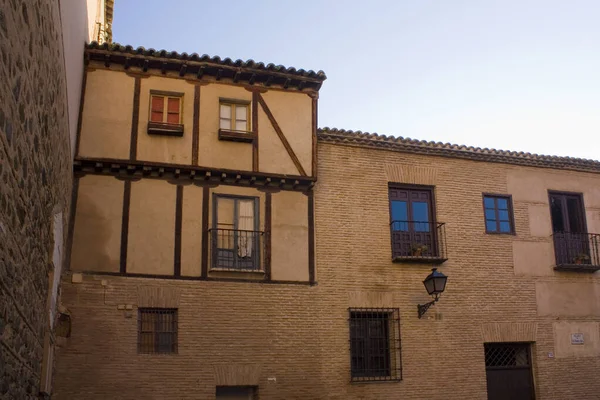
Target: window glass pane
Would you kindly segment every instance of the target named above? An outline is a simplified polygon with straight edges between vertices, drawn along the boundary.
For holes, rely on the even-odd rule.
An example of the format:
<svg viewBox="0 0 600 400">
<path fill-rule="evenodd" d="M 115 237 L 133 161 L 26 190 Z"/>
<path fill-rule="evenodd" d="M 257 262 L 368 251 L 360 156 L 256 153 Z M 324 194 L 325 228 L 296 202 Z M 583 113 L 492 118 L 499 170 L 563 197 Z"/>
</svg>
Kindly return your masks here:
<svg viewBox="0 0 600 400">
<path fill-rule="evenodd" d="M 247 126 L 246 121 L 240 121 L 236 120 L 236 123 L 235 130 L 240 131 L 245 131 L 247 130 Z"/>
<path fill-rule="evenodd" d="M 553 228 L 553 232 L 560 232 L 566 230 L 565 222 L 563 218 L 563 210 L 562 197 L 552 196 L 550 200 L 551 216 Z"/>
<path fill-rule="evenodd" d="M 496 218 L 495 215 L 495 210 L 491 209 L 486 209 L 485 212 L 485 216 L 486 220 L 494 220 Z"/>
<path fill-rule="evenodd" d="M 230 119 L 231 117 L 231 106 L 229 105 L 220 104 L 220 117 Z"/>
<path fill-rule="evenodd" d="M 217 201 L 217 216 L 218 220 L 217 221 L 218 225 L 217 228 L 230 229 L 234 229 L 234 214 L 235 200 L 231 198 L 219 197 Z"/>
<path fill-rule="evenodd" d="M 164 97 L 160 96 L 152 96 L 151 105 L 151 107 L 152 111 L 163 112 L 164 104 Z"/>
<path fill-rule="evenodd" d="M 178 98 L 168 98 L 168 112 L 173 113 L 179 113 L 180 108 L 179 103 L 180 105 L 180 99 Z"/>
<path fill-rule="evenodd" d="M 169 113 L 167 116 L 167 122 L 171 124 L 179 124 L 180 120 L 179 119 L 179 114 L 175 114 Z"/>
<path fill-rule="evenodd" d="M 223 118 L 221 118 L 220 121 L 220 129 L 231 129 L 231 120 Z"/>
<path fill-rule="evenodd" d="M 502 221 L 509 221 L 509 215 L 508 211 L 504 210 L 499 210 L 499 220 Z"/>
<path fill-rule="evenodd" d="M 495 205 L 494 198 L 490 197 L 486 197 L 485 196 L 484 201 L 485 208 L 495 208 Z"/>
<path fill-rule="evenodd" d="M 235 118 L 239 120 L 247 120 L 247 106 L 240 105 L 236 105 L 235 110 Z"/>
<path fill-rule="evenodd" d="M 162 111 L 160 112 L 151 111 L 151 117 L 150 121 L 153 122 L 163 122 L 163 115 Z"/>
<path fill-rule="evenodd" d="M 504 198 L 497 198 L 497 204 L 499 209 L 502 209 L 507 210 L 508 208 L 508 200 Z"/>
<path fill-rule="evenodd" d="M 503 232 L 511 232 L 510 225 L 510 223 L 509 222 L 501 221 L 500 224 L 500 231 Z"/>
<path fill-rule="evenodd" d="M 398 231 L 408 231 L 408 222 L 400 222 L 408 220 L 407 207 L 407 202 L 403 201 L 391 201 L 391 209 L 392 229 Z"/>
<path fill-rule="evenodd" d="M 414 229 L 417 232 L 428 232 L 430 229 L 429 223 L 426 223 L 429 221 L 428 210 L 428 202 L 413 202 L 411 203 L 413 213 Z"/>
<path fill-rule="evenodd" d="M 487 231 L 494 232 L 498 231 L 497 230 L 496 220 L 489 220 L 487 221 L 486 222 L 486 227 Z"/>
</svg>

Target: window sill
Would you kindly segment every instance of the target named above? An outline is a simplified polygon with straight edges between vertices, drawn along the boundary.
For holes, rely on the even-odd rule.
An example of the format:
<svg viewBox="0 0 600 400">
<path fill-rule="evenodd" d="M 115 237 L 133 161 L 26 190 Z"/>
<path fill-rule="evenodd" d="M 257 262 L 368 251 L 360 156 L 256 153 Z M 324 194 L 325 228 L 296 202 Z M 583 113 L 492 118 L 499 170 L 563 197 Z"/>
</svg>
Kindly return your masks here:
<svg viewBox="0 0 600 400">
<path fill-rule="evenodd" d="M 182 137 L 184 133 L 184 124 L 175 124 L 152 122 L 149 121 L 148 124 L 147 133 L 151 135 L 173 136 L 178 137 Z"/>
<path fill-rule="evenodd" d="M 242 131 L 233 131 L 229 130 L 219 129 L 218 134 L 218 139 L 224 141 L 230 141 L 248 143 L 252 143 L 256 136 L 254 132 Z"/>
<path fill-rule="evenodd" d="M 391 260 L 395 263 L 414 263 L 435 264 L 441 264 L 448 260 L 444 258 L 433 256 L 416 256 L 408 255 L 406 256 L 396 256 Z"/>
<path fill-rule="evenodd" d="M 265 271 L 263 270 L 246 270 L 242 269 L 222 268 L 211 268 L 210 267 L 209 272 L 229 272 L 247 274 L 254 274 L 261 275 L 265 273 Z"/>
<path fill-rule="evenodd" d="M 351 380 L 351 384 L 371 384 L 392 383 L 397 383 L 402 381 L 402 378 L 389 378 L 384 377 L 380 378 L 352 378 Z"/>
<path fill-rule="evenodd" d="M 563 264 L 555 266 L 554 270 L 558 271 L 569 272 L 575 272 L 594 273 L 600 270 L 600 265 L 586 264 Z"/>
</svg>

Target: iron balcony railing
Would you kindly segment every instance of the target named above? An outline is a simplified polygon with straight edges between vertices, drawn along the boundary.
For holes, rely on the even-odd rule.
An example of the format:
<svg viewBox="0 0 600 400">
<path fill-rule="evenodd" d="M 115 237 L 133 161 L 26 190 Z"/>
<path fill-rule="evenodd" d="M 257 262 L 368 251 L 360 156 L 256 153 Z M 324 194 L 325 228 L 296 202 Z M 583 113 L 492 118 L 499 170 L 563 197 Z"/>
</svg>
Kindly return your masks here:
<svg viewBox="0 0 600 400">
<path fill-rule="evenodd" d="M 555 232 L 552 236 L 553 238 L 556 263 L 555 269 L 560 270 L 587 271 L 593 272 L 600 270 L 600 254 L 599 250 L 600 238 L 600 234 L 565 232 Z"/>
<path fill-rule="evenodd" d="M 407 221 L 395 220 L 390 223 L 392 252 L 392 260 L 395 262 L 416 262 L 440 264 L 447 260 L 446 238 L 445 227 L 444 223 L 424 221 Z"/>
<path fill-rule="evenodd" d="M 249 271 L 262 271 L 262 263 L 264 247 L 264 237 L 265 233 L 261 231 L 238 230 L 232 229 L 215 229 L 208 229 L 210 244 L 210 252 L 211 258 L 210 263 L 211 269 L 216 270 Z"/>
</svg>

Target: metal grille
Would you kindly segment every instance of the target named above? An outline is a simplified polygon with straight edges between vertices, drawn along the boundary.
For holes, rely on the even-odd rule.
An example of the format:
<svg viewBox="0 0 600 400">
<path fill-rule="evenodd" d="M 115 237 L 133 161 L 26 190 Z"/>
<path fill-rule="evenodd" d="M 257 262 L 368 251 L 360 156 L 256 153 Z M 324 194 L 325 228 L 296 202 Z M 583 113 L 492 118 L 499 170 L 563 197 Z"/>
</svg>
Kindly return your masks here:
<svg viewBox="0 0 600 400">
<path fill-rule="evenodd" d="M 178 324 L 177 315 L 177 309 L 155 308 L 138 308 L 138 353 L 177 353 L 177 328 Z"/>
<path fill-rule="evenodd" d="M 558 269 L 586 270 L 593 271 L 600 269 L 600 235 L 587 233 L 561 232 L 555 232 L 553 235 L 554 246 L 556 259 L 556 265 Z"/>
<path fill-rule="evenodd" d="M 529 345 L 522 343 L 487 343 L 485 346 L 485 362 L 487 368 L 530 368 L 530 362 Z"/>
<path fill-rule="evenodd" d="M 238 271 L 261 271 L 261 257 L 264 232 L 260 231 L 254 231 L 230 229 L 209 229 L 209 235 L 211 242 L 211 255 L 212 259 L 211 266 L 212 269 L 222 269 Z"/>
<path fill-rule="evenodd" d="M 392 259 L 399 261 L 406 259 L 413 261 L 423 260 L 429 262 L 434 261 L 438 259 L 443 262 L 447 257 L 445 223 L 441 223 L 425 221 L 407 221 L 395 220 L 390 223 L 392 246 Z"/>
<path fill-rule="evenodd" d="M 372 381 L 401 381 L 401 346 L 399 316 L 399 308 L 349 308 L 351 370 L 351 381 L 355 382 Z"/>
</svg>

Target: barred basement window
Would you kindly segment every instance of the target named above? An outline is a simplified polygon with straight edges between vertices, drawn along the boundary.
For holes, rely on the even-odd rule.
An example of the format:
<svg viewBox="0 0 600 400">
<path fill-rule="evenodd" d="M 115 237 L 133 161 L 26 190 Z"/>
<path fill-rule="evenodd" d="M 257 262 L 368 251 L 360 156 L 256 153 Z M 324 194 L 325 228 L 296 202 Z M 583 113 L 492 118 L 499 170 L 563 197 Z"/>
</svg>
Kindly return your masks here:
<svg viewBox="0 0 600 400">
<path fill-rule="evenodd" d="M 138 308 L 138 353 L 157 353 L 163 354 L 168 353 L 177 353 L 177 309 L 155 308 Z"/>
<path fill-rule="evenodd" d="M 351 368 L 351 381 L 355 382 L 374 381 L 398 381 L 402 379 L 401 356 L 401 346 L 399 316 L 399 308 L 349 308 Z"/>
</svg>

